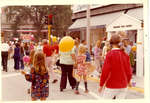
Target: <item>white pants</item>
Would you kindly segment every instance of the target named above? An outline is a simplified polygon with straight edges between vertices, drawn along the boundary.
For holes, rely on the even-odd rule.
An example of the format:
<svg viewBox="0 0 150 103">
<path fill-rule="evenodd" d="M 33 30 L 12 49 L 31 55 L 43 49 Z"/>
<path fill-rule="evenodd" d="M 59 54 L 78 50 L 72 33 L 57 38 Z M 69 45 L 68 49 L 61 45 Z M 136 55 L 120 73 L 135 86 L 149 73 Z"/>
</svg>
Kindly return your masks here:
<svg viewBox="0 0 150 103">
<path fill-rule="evenodd" d="M 114 99 L 112 98 L 116 97 L 116 99 L 125 99 L 127 91 L 127 88 L 115 89 L 105 88 L 102 95 L 103 99 Z"/>
</svg>

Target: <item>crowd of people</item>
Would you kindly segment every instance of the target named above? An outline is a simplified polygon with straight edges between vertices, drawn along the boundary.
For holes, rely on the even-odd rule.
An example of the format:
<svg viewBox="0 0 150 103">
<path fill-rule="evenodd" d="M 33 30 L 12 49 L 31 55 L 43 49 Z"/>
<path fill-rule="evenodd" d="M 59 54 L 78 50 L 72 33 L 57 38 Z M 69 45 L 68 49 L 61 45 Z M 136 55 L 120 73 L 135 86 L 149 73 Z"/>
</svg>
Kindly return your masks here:
<svg viewBox="0 0 150 103">
<path fill-rule="evenodd" d="M 136 48 L 132 49 L 133 44 L 129 44 L 129 39 L 124 39 L 120 38 L 119 33 L 111 37 L 110 41 L 106 41 L 102 43 L 102 41 L 98 40 L 93 48 L 89 49 L 91 50 L 89 53 L 85 40 L 80 42 L 79 38 L 74 39 L 75 44 L 71 51 L 63 52 L 59 51 L 59 45 L 58 41 L 53 42 L 50 46 L 48 40 L 44 39 L 43 41 L 36 44 L 32 42 L 28 43 L 17 42 L 11 43 L 2 42 L 1 48 L 2 54 L 2 61 L 3 71 L 8 72 L 7 65 L 7 60 L 13 58 L 14 60 L 14 69 L 16 72 L 21 71 L 27 81 L 31 82 L 31 89 L 28 88 L 29 94 L 31 90 L 31 97 L 33 101 L 38 100 L 36 99 L 45 100 L 49 95 L 49 80 L 52 80 L 52 84 L 58 82 L 54 69 L 55 65 L 59 66 L 61 68 L 60 91 L 61 92 L 66 89 L 67 83 L 67 77 L 71 87 L 74 91 L 75 94 L 80 94 L 80 93 L 78 88 L 83 76 L 83 79 L 85 87 L 85 93 L 89 92 L 87 80 L 89 73 L 89 68 L 91 64 L 92 58 L 94 58 L 94 63 L 96 67 L 95 71 L 99 74 L 100 82 L 99 89 L 98 89 L 100 93 L 105 87 L 105 89 L 103 97 L 111 99 L 115 97 L 118 98 L 125 98 L 127 86 L 130 86 L 130 82 L 132 75 L 132 71 L 135 72 L 136 68 L 136 61 L 135 63 L 136 53 L 135 49 Z M 29 73 L 24 71 L 25 66 L 30 68 Z M 30 57 L 29 61 L 25 61 L 23 57 Z M 92 57 L 91 53 L 95 55 Z"/>
</svg>

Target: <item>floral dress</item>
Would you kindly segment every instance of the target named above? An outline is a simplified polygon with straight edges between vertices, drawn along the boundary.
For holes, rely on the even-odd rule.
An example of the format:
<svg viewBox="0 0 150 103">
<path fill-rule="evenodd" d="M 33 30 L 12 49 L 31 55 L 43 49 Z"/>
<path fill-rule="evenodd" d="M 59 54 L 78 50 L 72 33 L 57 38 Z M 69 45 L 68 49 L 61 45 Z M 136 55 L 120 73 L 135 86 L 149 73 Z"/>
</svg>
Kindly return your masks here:
<svg viewBox="0 0 150 103">
<path fill-rule="evenodd" d="M 30 74 L 26 74 L 25 76 L 26 80 L 32 83 L 31 88 L 31 97 L 36 99 L 45 98 L 49 96 L 49 77 L 48 72 L 42 75 L 38 73 L 37 73 L 33 70 L 35 70 L 32 66 Z"/>
<path fill-rule="evenodd" d="M 87 75 L 87 65 L 85 64 L 84 63 L 86 59 L 86 55 L 79 55 L 81 56 L 77 56 L 76 60 L 77 64 L 77 73 L 79 76 L 86 75 Z"/>
</svg>

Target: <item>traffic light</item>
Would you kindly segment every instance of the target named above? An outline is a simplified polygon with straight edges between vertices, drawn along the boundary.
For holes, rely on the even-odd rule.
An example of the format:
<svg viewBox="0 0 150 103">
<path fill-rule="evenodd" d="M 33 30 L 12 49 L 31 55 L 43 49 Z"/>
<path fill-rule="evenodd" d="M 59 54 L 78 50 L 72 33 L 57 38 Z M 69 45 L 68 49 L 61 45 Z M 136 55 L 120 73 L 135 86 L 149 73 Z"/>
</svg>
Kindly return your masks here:
<svg viewBox="0 0 150 103">
<path fill-rule="evenodd" d="M 45 16 L 45 24 L 48 25 L 48 16 Z"/>
<path fill-rule="evenodd" d="M 52 20 L 53 22 L 52 17 L 52 15 L 50 14 L 47 16 L 45 16 L 45 24 L 48 25 L 52 25 L 53 24 Z"/>
<path fill-rule="evenodd" d="M 48 16 L 48 24 L 51 25 L 54 23 L 52 22 L 52 20 L 53 22 L 52 17 L 54 15 L 50 14 Z"/>
</svg>

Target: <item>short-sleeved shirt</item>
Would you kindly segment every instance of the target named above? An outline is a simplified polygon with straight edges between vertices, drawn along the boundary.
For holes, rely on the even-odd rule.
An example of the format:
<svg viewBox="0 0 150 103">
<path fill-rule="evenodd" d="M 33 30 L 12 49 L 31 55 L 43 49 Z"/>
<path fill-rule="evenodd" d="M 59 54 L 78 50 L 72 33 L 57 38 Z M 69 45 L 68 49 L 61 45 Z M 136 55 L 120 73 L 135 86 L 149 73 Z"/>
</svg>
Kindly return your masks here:
<svg viewBox="0 0 150 103">
<path fill-rule="evenodd" d="M 63 52 L 59 51 L 60 59 L 60 64 L 73 65 L 75 63 L 73 59 L 72 58 L 71 54 L 75 54 L 75 52 L 74 47 L 71 51 L 67 52 Z"/>
<path fill-rule="evenodd" d="M 6 43 L 2 43 L 1 46 L 1 51 L 4 52 L 8 52 L 9 48 L 10 48 L 8 44 Z"/>
</svg>

